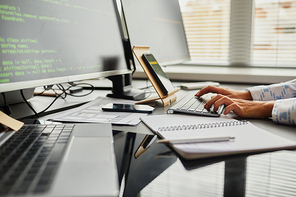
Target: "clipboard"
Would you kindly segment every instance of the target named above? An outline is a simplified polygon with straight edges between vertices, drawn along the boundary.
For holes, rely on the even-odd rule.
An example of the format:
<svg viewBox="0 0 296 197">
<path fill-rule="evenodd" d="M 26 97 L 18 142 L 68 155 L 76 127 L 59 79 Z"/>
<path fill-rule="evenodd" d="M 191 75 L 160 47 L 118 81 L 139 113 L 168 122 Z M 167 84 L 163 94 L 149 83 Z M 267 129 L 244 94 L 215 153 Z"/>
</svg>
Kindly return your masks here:
<svg viewBox="0 0 296 197">
<path fill-rule="evenodd" d="M 177 99 L 177 96 L 174 94 L 180 90 L 180 88 L 176 88 L 176 89 L 170 92 L 168 92 L 165 96 L 162 92 L 158 83 L 153 76 L 143 60 L 142 57 L 143 54 L 151 53 L 148 46 L 134 46 L 132 51 L 133 51 L 134 54 L 142 67 L 146 75 L 154 88 L 158 95 L 156 96 L 148 97 L 148 98 L 137 102 L 136 104 L 146 103 L 160 99 L 162 102 L 163 106 L 165 106 L 173 102 Z"/>
</svg>

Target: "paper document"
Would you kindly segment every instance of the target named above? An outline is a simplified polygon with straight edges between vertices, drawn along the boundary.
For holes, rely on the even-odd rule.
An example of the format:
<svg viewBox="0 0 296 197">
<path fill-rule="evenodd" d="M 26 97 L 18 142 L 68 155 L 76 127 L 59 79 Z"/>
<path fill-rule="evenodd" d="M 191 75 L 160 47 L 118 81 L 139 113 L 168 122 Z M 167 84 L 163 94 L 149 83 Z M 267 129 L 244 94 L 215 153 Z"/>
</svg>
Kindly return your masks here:
<svg viewBox="0 0 296 197">
<path fill-rule="evenodd" d="M 54 117 L 49 119 L 50 121 L 65 122 L 69 122 L 92 123 L 109 123 L 117 125 L 126 125 L 133 126 L 137 125 L 140 121 L 140 117 L 146 116 L 148 114 L 142 113 L 137 113 L 115 112 L 108 112 L 102 111 L 102 106 L 107 103 L 105 102 L 110 102 L 111 99 L 108 98 L 108 101 L 104 100 L 104 97 L 98 97 L 98 98 L 88 103 L 74 109 L 69 110 Z M 116 100 L 113 102 L 126 102 L 128 101 Z"/>
<path fill-rule="evenodd" d="M 221 118 L 201 117 L 185 115 L 170 115 L 158 115 L 142 117 L 142 121 L 154 132 L 165 139 L 195 138 L 200 137 L 231 136 L 233 136 L 235 140 L 213 142 L 197 143 L 171 144 L 171 147 L 181 156 L 186 159 L 194 159 L 211 157 L 216 156 L 223 156 L 244 153 L 252 153 L 276 150 L 296 148 L 296 142 L 286 139 L 259 128 L 247 121 L 240 121 L 223 116 Z"/>
</svg>

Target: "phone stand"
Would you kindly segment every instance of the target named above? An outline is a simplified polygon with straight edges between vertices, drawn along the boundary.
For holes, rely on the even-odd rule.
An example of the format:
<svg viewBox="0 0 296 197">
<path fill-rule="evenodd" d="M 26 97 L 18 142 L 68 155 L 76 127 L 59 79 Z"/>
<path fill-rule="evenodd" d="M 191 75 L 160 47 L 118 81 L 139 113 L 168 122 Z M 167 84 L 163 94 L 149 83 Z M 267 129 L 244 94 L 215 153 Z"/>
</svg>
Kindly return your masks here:
<svg viewBox="0 0 296 197">
<path fill-rule="evenodd" d="M 163 105 L 164 106 L 165 106 L 175 101 L 177 97 L 175 94 L 177 92 L 181 89 L 179 87 L 171 92 L 167 93 L 167 95 L 164 95 L 161 90 L 158 83 L 157 82 L 152 75 L 144 62 L 142 58 L 142 55 L 145 54 L 150 53 L 149 48 L 150 47 L 144 46 L 134 46 L 133 48 L 133 52 L 143 69 L 146 75 L 150 81 L 152 85 L 156 91 L 158 95 L 158 96 L 149 97 L 149 98 L 139 101 L 135 104 L 145 103 L 153 101 L 160 99 L 162 101 Z"/>
</svg>

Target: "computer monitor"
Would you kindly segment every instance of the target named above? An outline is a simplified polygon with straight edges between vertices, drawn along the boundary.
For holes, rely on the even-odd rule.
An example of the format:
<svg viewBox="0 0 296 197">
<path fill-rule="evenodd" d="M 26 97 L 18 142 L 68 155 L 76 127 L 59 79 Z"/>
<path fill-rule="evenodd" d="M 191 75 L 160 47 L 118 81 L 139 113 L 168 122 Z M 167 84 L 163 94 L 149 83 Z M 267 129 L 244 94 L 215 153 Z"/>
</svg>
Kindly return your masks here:
<svg viewBox="0 0 296 197">
<path fill-rule="evenodd" d="M 180 7 L 178 0 L 121 0 L 128 32 L 130 40 L 132 45 L 142 45 L 150 47 L 150 52 L 154 54 L 160 65 L 166 65 L 175 64 L 190 60 L 189 52 L 183 22 Z"/>
<path fill-rule="evenodd" d="M 130 60 L 127 59 L 130 52 L 125 51 L 124 49 L 128 42 L 124 37 L 116 0 L 107 1 L 105 0 L 59 0 L 51 1 L 45 0 L 41 1 L 5 0 L 0 1 L 0 19 L 1 23 L 0 36 L 0 44 L 1 48 L 0 55 L 0 93 L 35 87 L 102 77 L 112 77 L 112 81 L 124 81 L 124 78 L 129 78 L 133 70 L 129 64 Z M 113 88 L 117 94 L 124 94 L 126 83 L 113 83 Z"/>
</svg>

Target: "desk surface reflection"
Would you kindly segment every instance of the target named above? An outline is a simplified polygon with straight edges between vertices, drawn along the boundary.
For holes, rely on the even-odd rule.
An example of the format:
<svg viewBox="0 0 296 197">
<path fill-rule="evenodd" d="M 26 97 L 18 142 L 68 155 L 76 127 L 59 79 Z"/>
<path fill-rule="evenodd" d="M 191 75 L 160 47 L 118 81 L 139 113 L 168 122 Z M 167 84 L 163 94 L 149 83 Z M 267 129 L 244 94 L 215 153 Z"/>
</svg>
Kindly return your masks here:
<svg viewBox="0 0 296 197">
<path fill-rule="evenodd" d="M 228 157 L 190 161 L 180 159 L 165 145 L 156 143 L 156 136 L 127 132 L 114 131 L 114 143 L 118 168 L 119 180 L 121 188 L 121 196 L 133 197 L 134 196 L 148 197 L 155 196 L 183 196 L 212 197 L 222 196 L 226 197 L 261 196 L 296 196 L 296 187 L 295 183 L 296 179 L 296 156 L 295 151 L 278 151 L 252 155 L 241 155 L 233 157 Z"/>
</svg>

